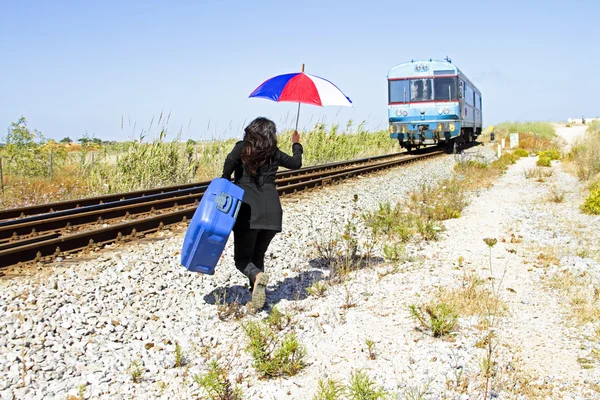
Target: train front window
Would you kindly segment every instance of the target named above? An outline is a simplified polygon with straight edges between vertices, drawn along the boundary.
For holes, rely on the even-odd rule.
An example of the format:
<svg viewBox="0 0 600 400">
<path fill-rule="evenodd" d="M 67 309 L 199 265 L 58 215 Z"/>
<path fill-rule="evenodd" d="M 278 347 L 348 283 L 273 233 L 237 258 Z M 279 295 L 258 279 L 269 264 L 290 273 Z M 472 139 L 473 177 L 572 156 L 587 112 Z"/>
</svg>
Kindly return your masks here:
<svg viewBox="0 0 600 400">
<path fill-rule="evenodd" d="M 389 80 L 389 103 L 402 103 L 410 101 L 409 92 L 409 86 L 407 80 Z"/>
<path fill-rule="evenodd" d="M 410 101 L 428 101 L 433 100 L 432 79 L 430 78 L 426 78 L 422 79 L 421 78 L 417 79 L 410 79 Z"/>
<path fill-rule="evenodd" d="M 447 77 L 443 78 L 434 78 L 434 96 L 435 100 L 457 100 L 457 77 Z"/>
<path fill-rule="evenodd" d="M 426 101 L 449 100 L 456 101 L 458 98 L 458 81 L 456 77 L 436 77 L 434 78 L 417 78 L 394 80 L 389 80 L 388 85 L 389 103 L 421 102 Z"/>
</svg>

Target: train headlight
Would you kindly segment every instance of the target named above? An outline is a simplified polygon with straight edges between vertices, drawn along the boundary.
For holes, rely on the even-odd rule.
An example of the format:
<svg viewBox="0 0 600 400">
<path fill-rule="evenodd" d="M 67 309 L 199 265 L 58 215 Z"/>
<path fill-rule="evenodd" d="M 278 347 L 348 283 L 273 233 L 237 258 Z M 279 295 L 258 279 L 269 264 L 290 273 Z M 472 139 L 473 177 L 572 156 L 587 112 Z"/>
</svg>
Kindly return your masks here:
<svg viewBox="0 0 600 400">
<path fill-rule="evenodd" d="M 449 114 L 449 109 L 447 108 L 446 107 L 443 111 L 444 114 Z"/>
<path fill-rule="evenodd" d="M 396 116 L 400 116 L 401 114 L 401 110 L 396 110 L 395 112 Z"/>
<path fill-rule="evenodd" d="M 406 110 L 405 109 L 402 113 L 403 116 L 407 116 L 407 114 L 408 114 Z"/>
<path fill-rule="evenodd" d="M 443 110 L 441 109 L 440 110 L 439 108 L 438 113 L 440 116 L 443 112 Z"/>
<path fill-rule="evenodd" d="M 449 125 L 449 130 L 450 132 L 454 132 L 455 128 L 455 124 L 451 123 Z"/>
</svg>

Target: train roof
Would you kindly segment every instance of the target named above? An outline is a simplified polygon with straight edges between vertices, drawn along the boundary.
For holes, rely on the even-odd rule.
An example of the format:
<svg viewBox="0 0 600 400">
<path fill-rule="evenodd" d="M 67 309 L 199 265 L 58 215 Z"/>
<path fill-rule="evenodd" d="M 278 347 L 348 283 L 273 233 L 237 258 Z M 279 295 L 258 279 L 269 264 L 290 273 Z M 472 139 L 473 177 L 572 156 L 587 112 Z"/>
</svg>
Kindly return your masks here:
<svg viewBox="0 0 600 400">
<path fill-rule="evenodd" d="M 449 61 L 443 60 L 430 60 L 413 60 L 396 65 L 389 70 L 387 77 L 388 79 L 412 77 L 428 77 L 438 75 L 459 75 L 464 80 L 477 92 L 481 94 L 474 84 L 471 82 L 461 70 Z"/>
</svg>

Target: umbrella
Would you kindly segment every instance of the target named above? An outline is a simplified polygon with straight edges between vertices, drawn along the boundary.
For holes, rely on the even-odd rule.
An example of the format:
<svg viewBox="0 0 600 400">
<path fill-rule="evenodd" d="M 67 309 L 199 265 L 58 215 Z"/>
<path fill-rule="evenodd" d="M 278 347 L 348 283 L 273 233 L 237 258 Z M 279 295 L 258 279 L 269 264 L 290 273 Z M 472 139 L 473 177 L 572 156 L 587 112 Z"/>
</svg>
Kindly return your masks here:
<svg viewBox="0 0 600 400">
<path fill-rule="evenodd" d="M 302 72 L 285 74 L 276 76 L 269 79 L 264 82 L 251 93 L 249 97 L 255 97 L 268 99 L 277 102 L 298 102 L 298 113 L 296 121 L 296 129 L 297 131 L 300 108 L 300 103 L 310 104 L 320 106 L 351 106 L 352 102 L 338 87 L 331 82 L 323 78 L 304 73 L 304 63 L 302 67 Z"/>
</svg>

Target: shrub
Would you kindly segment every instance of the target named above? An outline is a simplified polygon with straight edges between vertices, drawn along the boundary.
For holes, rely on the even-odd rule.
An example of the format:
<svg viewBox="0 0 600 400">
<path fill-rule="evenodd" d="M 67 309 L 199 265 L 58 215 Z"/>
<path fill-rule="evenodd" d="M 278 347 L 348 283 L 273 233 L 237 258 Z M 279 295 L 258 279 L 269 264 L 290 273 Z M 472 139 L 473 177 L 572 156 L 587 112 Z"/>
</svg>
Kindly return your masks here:
<svg viewBox="0 0 600 400">
<path fill-rule="evenodd" d="M 548 157 L 544 156 L 540 156 L 536 163 L 537 166 L 550 167 L 551 165 L 551 159 Z"/>
<path fill-rule="evenodd" d="M 496 160 L 491 163 L 491 168 L 499 171 L 502 172 L 506 171 L 507 167 L 511 165 L 515 164 L 519 157 L 511 153 L 506 152 L 502 154 L 500 158 Z"/>
<path fill-rule="evenodd" d="M 560 154 L 558 150 L 554 149 L 549 149 L 551 150 L 547 150 L 540 152 L 539 156 L 542 157 L 546 157 L 550 159 L 551 160 L 559 160 L 560 158 Z"/>
<path fill-rule="evenodd" d="M 526 157 L 530 154 L 525 149 L 521 148 L 516 148 L 513 153 L 515 156 L 522 157 Z"/>
<path fill-rule="evenodd" d="M 578 138 L 565 158 L 569 161 L 573 162 L 576 168 L 577 177 L 581 180 L 592 180 L 600 174 L 600 134 L 599 136 L 600 128 L 596 131 L 594 126 L 590 126 L 586 135 L 582 138 Z"/>
<path fill-rule="evenodd" d="M 582 209 L 585 213 L 597 215 L 600 215 L 600 188 L 592 191 L 583 204 Z"/>
</svg>

